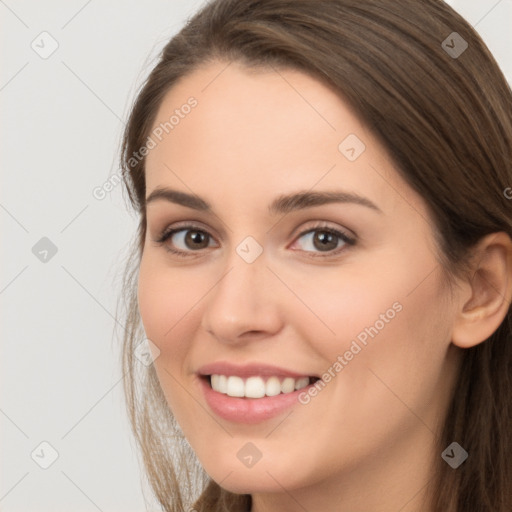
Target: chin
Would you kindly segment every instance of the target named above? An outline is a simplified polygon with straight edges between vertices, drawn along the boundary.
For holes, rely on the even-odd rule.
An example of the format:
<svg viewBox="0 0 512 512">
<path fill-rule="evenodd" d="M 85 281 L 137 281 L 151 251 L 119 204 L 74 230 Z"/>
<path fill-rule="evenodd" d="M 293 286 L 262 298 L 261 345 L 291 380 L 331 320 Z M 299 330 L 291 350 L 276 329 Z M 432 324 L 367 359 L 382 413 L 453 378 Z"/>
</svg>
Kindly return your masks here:
<svg viewBox="0 0 512 512">
<path fill-rule="evenodd" d="M 247 467 L 236 458 L 234 462 L 230 455 L 229 460 L 218 457 L 214 457 L 205 464 L 201 461 L 203 467 L 208 475 L 223 488 L 231 492 L 239 494 L 266 493 L 282 492 L 283 488 L 290 489 L 301 487 L 308 477 L 297 471 L 297 463 L 285 458 L 280 454 L 276 461 L 274 457 L 267 458 L 263 457 L 251 467 Z"/>
<path fill-rule="evenodd" d="M 237 494 L 267 493 L 282 492 L 282 487 L 275 481 L 278 480 L 284 488 L 288 488 L 286 482 L 281 483 L 281 479 L 274 480 L 269 474 L 264 471 L 254 472 L 255 468 L 243 471 L 234 471 L 228 476 L 229 473 L 223 473 L 216 470 L 214 473 L 208 473 L 211 478 L 220 486 L 230 492 Z"/>
</svg>

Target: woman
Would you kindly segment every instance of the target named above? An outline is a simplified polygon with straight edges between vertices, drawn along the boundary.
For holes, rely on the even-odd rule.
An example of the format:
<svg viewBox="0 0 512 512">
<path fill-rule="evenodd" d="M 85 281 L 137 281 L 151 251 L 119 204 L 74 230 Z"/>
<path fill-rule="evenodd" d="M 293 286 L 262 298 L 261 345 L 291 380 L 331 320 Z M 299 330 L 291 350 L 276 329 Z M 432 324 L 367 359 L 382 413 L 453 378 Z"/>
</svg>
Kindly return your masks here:
<svg viewBox="0 0 512 512">
<path fill-rule="evenodd" d="M 512 292 L 512 214 L 509 189 L 512 183 L 512 94 L 492 55 L 470 25 L 442 1 L 392 0 L 216 0 L 202 8 L 167 45 L 136 100 L 124 136 L 123 167 L 128 196 L 140 217 L 138 236 L 126 281 L 128 320 L 124 344 L 125 391 L 132 425 L 153 490 L 165 511 L 300 511 L 512 511 L 512 350 L 510 315 Z M 136 355 L 146 336 L 154 363 L 142 365 Z"/>
</svg>

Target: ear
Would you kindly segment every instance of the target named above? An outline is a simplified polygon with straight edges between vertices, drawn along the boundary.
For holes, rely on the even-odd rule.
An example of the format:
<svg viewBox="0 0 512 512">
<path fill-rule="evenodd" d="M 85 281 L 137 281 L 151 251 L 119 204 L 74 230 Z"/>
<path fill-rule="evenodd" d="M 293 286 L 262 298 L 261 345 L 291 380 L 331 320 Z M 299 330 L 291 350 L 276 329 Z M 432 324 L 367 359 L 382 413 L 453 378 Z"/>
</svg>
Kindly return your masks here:
<svg viewBox="0 0 512 512">
<path fill-rule="evenodd" d="M 461 303 L 457 311 L 452 333 L 452 343 L 461 348 L 469 348 L 483 342 L 493 334 L 498 328 L 507 314 L 512 300 L 512 241 L 505 231 L 488 235 L 481 239 L 474 250 L 473 265 L 471 275 L 461 288 L 468 292 L 462 294 Z"/>
</svg>

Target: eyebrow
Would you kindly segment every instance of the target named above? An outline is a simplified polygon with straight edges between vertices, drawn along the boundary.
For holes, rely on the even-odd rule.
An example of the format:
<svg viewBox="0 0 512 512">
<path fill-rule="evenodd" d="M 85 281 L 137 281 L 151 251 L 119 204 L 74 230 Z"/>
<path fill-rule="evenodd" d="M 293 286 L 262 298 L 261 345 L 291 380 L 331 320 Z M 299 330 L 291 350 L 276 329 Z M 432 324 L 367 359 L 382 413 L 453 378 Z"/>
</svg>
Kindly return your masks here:
<svg viewBox="0 0 512 512">
<path fill-rule="evenodd" d="M 369 199 L 352 192 L 342 191 L 305 191 L 279 196 L 268 206 L 268 211 L 270 215 L 284 214 L 294 211 L 316 206 L 332 203 L 349 203 L 367 207 L 379 213 L 383 213 L 381 209 Z M 190 194 L 180 191 L 168 188 L 156 187 L 146 199 L 146 205 L 157 200 L 163 200 L 207 213 L 214 213 L 210 203 L 196 195 Z"/>
</svg>

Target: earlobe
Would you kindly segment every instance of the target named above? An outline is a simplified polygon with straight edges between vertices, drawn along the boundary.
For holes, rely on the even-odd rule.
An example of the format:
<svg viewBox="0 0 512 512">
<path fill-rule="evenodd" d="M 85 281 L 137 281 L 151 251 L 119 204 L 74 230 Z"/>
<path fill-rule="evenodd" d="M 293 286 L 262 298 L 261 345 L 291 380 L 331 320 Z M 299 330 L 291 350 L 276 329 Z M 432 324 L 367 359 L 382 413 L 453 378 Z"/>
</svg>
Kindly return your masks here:
<svg viewBox="0 0 512 512">
<path fill-rule="evenodd" d="M 509 311 L 512 298 L 512 240 L 504 231 L 485 236 L 478 244 L 474 253 L 471 277 L 466 284 L 469 285 L 470 293 L 461 299 L 461 303 L 458 307 L 452 334 L 452 343 L 461 348 L 470 348 L 488 339 L 498 328 Z"/>
</svg>

